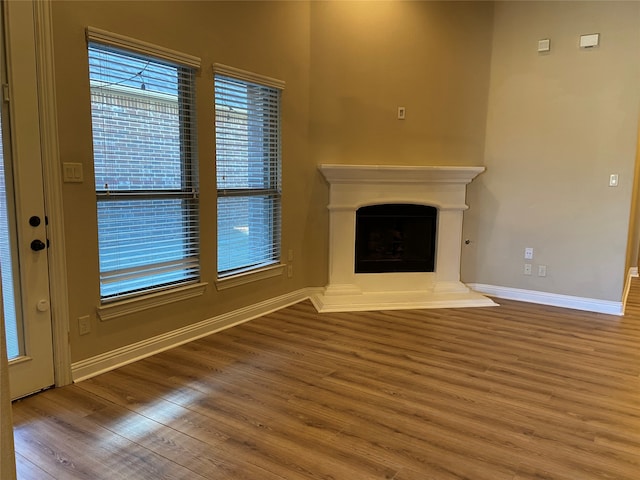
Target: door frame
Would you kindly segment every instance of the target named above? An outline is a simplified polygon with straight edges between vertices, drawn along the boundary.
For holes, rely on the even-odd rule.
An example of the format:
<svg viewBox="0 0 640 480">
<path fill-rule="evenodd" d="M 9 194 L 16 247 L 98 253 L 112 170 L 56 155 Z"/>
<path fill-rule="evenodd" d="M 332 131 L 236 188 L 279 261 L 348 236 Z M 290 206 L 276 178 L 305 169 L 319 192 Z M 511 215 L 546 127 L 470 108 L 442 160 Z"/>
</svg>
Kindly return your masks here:
<svg viewBox="0 0 640 480">
<path fill-rule="evenodd" d="M 41 154 L 43 170 L 45 209 L 49 221 L 47 232 L 51 246 L 48 250 L 49 262 L 49 280 L 53 341 L 53 354 L 55 387 L 72 384 L 71 359 L 69 337 L 69 313 L 63 205 L 62 190 L 62 181 L 58 134 L 53 35 L 52 0 L 31 0 L 34 11 L 35 37 L 39 118 L 41 139 Z"/>
</svg>

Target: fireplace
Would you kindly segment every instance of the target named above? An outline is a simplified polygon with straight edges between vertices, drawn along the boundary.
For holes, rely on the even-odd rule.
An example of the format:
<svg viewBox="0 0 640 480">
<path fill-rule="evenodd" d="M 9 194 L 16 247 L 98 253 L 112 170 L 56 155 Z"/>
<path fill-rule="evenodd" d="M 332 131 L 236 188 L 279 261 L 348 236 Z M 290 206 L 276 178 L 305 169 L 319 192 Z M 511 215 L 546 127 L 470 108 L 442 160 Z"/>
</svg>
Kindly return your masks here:
<svg viewBox="0 0 640 480">
<path fill-rule="evenodd" d="M 484 171 L 483 167 L 342 165 L 325 164 L 318 167 L 330 186 L 329 211 L 329 283 L 322 293 L 312 296 L 311 300 L 319 312 L 484 306 L 495 305 L 490 299 L 472 291 L 460 281 L 460 266 L 463 212 L 467 207 L 465 203 L 466 186 L 476 176 Z M 377 219 L 379 226 L 373 227 Z"/>
<path fill-rule="evenodd" d="M 434 272 L 436 228 L 437 211 L 435 207 L 411 204 L 383 204 L 361 207 L 356 212 L 355 255 L 355 273 L 428 272 Z"/>
</svg>

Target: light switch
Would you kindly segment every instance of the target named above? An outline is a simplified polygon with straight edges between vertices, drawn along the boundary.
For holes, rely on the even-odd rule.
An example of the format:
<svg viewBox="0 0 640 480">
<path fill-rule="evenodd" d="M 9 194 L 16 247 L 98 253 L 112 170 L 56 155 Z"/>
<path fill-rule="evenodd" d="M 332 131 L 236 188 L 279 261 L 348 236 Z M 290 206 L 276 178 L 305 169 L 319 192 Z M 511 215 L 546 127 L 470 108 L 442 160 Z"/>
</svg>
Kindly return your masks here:
<svg viewBox="0 0 640 480">
<path fill-rule="evenodd" d="M 83 165 L 80 163 L 63 162 L 63 182 L 68 183 L 79 183 L 83 182 Z"/>
<path fill-rule="evenodd" d="M 609 186 L 612 187 L 617 187 L 618 185 L 619 179 L 618 174 L 611 174 L 609 180 Z"/>
</svg>

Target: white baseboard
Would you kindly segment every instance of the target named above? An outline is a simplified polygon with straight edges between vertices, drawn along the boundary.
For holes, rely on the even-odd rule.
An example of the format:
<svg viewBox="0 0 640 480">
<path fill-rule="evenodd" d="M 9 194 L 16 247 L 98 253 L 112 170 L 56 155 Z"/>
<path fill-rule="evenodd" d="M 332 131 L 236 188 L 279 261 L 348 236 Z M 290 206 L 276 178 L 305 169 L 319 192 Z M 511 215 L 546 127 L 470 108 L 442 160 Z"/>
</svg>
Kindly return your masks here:
<svg viewBox="0 0 640 480">
<path fill-rule="evenodd" d="M 615 315 L 623 315 L 623 303 L 619 302 L 565 295 L 506 287 L 473 283 L 469 283 L 468 286 L 478 292 L 495 297 L 520 301 L 594 312 Z"/>
<path fill-rule="evenodd" d="M 306 288 L 230 312 L 160 335 L 132 344 L 71 364 L 73 382 L 78 382 L 172 348 L 251 320 L 310 298 L 323 292 L 324 288 Z M 468 286 L 477 292 L 501 298 L 616 315 L 622 315 L 624 303 L 563 295 L 498 286 L 470 283 Z M 629 277 L 634 276 L 630 270 Z"/>
<path fill-rule="evenodd" d="M 160 335 L 95 356 L 72 364 L 71 366 L 73 381 L 78 382 L 106 372 L 144 358 L 248 321 L 307 299 L 311 296 L 321 292 L 322 288 L 307 288 L 296 291 L 221 315 Z"/>
<path fill-rule="evenodd" d="M 629 270 L 625 284 L 625 287 L 623 295 L 623 313 L 626 308 L 626 306 L 627 300 L 631 285 L 631 279 L 634 277 L 638 277 L 638 267 L 631 267 Z"/>
</svg>

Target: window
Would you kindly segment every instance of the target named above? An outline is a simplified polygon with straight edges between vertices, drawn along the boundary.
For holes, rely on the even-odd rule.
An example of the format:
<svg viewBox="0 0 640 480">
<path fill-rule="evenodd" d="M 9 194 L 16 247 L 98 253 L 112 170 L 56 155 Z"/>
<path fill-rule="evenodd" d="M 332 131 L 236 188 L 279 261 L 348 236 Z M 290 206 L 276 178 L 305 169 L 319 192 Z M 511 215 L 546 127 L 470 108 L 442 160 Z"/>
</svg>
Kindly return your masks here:
<svg viewBox="0 0 640 480">
<path fill-rule="evenodd" d="M 199 280 L 198 182 L 197 175 L 194 97 L 194 67 L 143 53 L 93 41 L 89 30 L 89 65 L 97 212 L 101 299 L 105 301 L 125 298 Z M 146 53 L 150 50 L 148 44 L 142 44 Z"/>
<path fill-rule="evenodd" d="M 215 106 L 218 233 L 218 276 L 223 277 L 279 263 L 280 259 L 281 162 L 280 131 L 280 99 L 283 82 L 216 64 L 214 79 Z"/>
</svg>

